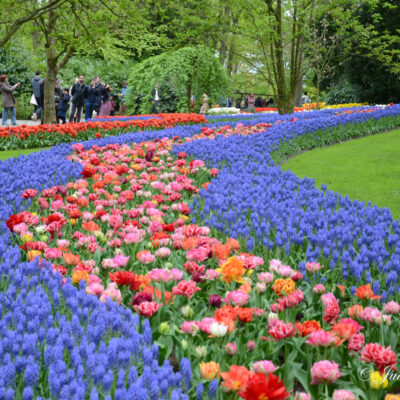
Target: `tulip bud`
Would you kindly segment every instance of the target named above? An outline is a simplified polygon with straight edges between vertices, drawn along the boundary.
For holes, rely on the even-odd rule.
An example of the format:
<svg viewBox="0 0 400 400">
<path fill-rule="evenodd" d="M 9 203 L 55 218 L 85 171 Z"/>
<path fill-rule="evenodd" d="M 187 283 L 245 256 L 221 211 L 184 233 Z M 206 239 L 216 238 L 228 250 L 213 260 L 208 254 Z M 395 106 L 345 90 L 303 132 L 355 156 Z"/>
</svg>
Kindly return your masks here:
<svg viewBox="0 0 400 400">
<path fill-rule="evenodd" d="M 254 289 L 256 293 L 264 293 L 266 290 L 266 285 L 264 283 L 260 282 L 258 282 L 255 287 L 255 289 Z"/>
<path fill-rule="evenodd" d="M 165 268 L 170 269 L 174 266 L 173 265 L 171 262 L 166 262 L 164 265 Z"/>
<path fill-rule="evenodd" d="M 225 347 L 225 351 L 226 351 L 228 355 L 232 356 L 237 353 L 237 347 L 235 343 L 233 342 L 226 344 Z"/>
<path fill-rule="evenodd" d="M 46 226 L 44 225 L 40 225 L 35 228 L 35 229 L 38 234 L 44 233 L 46 230 Z"/>
<path fill-rule="evenodd" d="M 196 353 L 199 358 L 205 358 L 207 355 L 207 348 L 204 346 L 197 346 L 196 349 Z"/>
<path fill-rule="evenodd" d="M 254 340 L 250 340 L 252 341 L 248 341 L 246 345 L 247 349 L 250 351 L 254 351 L 256 347 L 256 344 Z"/>
<path fill-rule="evenodd" d="M 182 315 L 187 319 L 192 319 L 195 313 L 194 312 L 192 308 L 188 305 L 187 305 L 183 307 L 182 306 L 181 311 Z"/>
<path fill-rule="evenodd" d="M 181 345 L 183 350 L 186 350 L 188 347 L 188 343 L 187 341 L 183 339 L 182 341 L 181 339 Z"/>
<path fill-rule="evenodd" d="M 148 249 L 153 249 L 153 244 L 151 241 L 147 243 L 146 246 Z"/>
<path fill-rule="evenodd" d="M 275 319 L 278 319 L 278 315 L 275 313 L 271 313 L 273 312 L 269 313 L 268 318 L 268 322 L 269 322 Z"/>
<path fill-rule="evenodd" d="M 161 322 L 159 329 L 159 333 L 162 335 L 168 335 L 170 332 L 170 327 L 168 323 L 167 322 L 163 322 L 162 324 Z"/>
</svg>

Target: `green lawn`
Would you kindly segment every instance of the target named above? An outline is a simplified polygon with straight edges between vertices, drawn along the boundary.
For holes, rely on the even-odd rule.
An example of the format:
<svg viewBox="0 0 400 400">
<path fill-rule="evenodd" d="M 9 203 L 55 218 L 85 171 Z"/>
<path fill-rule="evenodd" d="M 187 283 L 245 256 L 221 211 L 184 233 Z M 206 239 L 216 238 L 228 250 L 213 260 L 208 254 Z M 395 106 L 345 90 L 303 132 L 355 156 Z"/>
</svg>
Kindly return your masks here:
<svg viewBox="0 0 400 400">
<path fill-rule="evenodd" d="M 28 149 L 16 150 L 0 151 L 0 160 L 6 160 L 6 159 L 18 156 L 21 154 L 25 154 L 25 155 L 29 154 L 33 152 L 37 152 L 39 151 L 49 149 L 47 148 L 37 148 L 35 149 Z"/>
<path fill-rule="evenodd" d="M 389 207 L 394 218 L 400 219 L 400 129 L 327 147 L 317 149 L 304 153 L 289 160 L 281 166 L 283 170 L 290 170 L 298 176 L 313 178 L 318 189 L 323 182 L 329 189 L 348 196 L 352 199 L 368 201 L 381 207 Z"/>
</svg>

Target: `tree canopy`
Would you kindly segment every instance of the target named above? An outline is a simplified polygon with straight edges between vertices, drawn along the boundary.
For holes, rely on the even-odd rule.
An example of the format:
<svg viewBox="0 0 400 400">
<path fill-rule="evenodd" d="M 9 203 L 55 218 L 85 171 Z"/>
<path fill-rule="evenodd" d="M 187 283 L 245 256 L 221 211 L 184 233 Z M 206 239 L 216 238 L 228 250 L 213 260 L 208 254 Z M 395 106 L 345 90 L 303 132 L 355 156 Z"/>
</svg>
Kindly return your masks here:
<svg viewBox="0 0 400 400">
<path fill-rule="evenodd" d="M 134 66 L 128 81 L 129 92 L 127 96 L 127 103 L 131 108 L 135 107 L 137 97 L 142 95 L 139 111 L 146 114 L 152 112 L 152 96 L 151 91 L 157 81 L 160 92 L 160 111 L 169 112 L 177 111 L 184 112 L 190 111 L 192 96 L 199 101 L 203 93 L 207 92 L 212 101 L 217 101 L 221 95 L 227 95 L 228 87 L 228 80 L 226 72 L 220 63 L 213 50 L 201 45 L 193 47 L 185 47 L 178 50 L 168 52 L 150 58 Z"/>
</svg>

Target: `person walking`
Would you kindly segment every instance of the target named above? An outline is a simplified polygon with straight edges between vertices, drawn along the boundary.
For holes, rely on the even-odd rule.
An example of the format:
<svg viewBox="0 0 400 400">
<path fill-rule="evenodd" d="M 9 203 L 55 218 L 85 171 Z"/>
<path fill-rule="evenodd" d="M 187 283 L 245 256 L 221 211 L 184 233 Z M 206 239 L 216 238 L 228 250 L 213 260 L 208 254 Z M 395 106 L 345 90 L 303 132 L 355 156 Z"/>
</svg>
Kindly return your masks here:
<svg viewBox="0 0 400 400">
<path fill-rule="evenodd" d="M 0 89 L 2 96 L 3 111 L 2 114 L 2 124 L 6 126 L 9 111 L 11 115 L 11 124 L 16 126 L 16 118 L 15 99 L 13 95 L 14 90 L 15 90 L 20 86 L 20 82 L 17 82 L 15 85 L 11 86 L 8 81 L 8 75 L 0 75 Z"/>
<path fill-rule="evenodd" d="M 84 77 L 85 76 L 81 75 L 78 82 L 73 85 L 71 92 L 72 98 L 72 102 L 71 113 L 69 117 L 69 122 L 73 122 L 75 111 L 77 111 L 77 122 L 79 123 L 81 119 L 81 115 L 84 103 L 87 96 L 88 88 L 84 82 Z"/>
<path fill-rule="evenodd" d="M 111 112 L 112 105 L 111 100 L 111 94 L 112 90 L 109 84 L 106 84 L 102 93 L 102 104 L 100 109 L 99 116 L 109 116 Z"/>
<path fill-rule="evenodd" d="M 94 107 L 96 106 L 98 97 L 98 90 L 96 87 L 96 80 L 92 79 L 90 87 L 88 89 L 88 95 L 86 101 L 85 122 L 86 122 L 91 119 L 93 115 Z"/>
<path fill-rule="evenodd" d="M 42 80 L 41 75 L 41 73 L 38 69 L 35 73 L 35 77 L 31 80 L 33 94 L 36 101 L 36 105 L 34 107 L 34 112 L 32 116 L 32 120 L 37 120 L 41 118 L 41 113 L 43 105 L 43 104 L 40 103 L 40 85 Z"/>
<path fill-rule="evenodd" d="M 202 97 L 202 104 L 200 108 L 200 114 L 207 114 L 209 107 L 208 100 L 209 102 L 209 97 L 207 93 L 204 93 Z"/>
<path fill-rule="evenodd" d="M 301 97 L 299 105 L 301 108 L 304 104 L 311 103 L 311 101 L 310 96 L 309 98 L 307 92 L 304 92 L 304 95 Z"/>
<path fill-rule="evenodd" d="M 152 112 L 155 114 L 158 114 L 158 108 L 160 99 L 160 95 L 158 87 L 158 82 L 155 82 L 154 86 L 151 92 L 151 100 L 153 103 L 153 108 Z"/>
<path fill-rule="evenodd" d="M 253 93 L 250 93 L 250 94 L 247 99 L 248 105 L 248 109 L 254 109 L 255 101 L 255 97 Z"/>
<path fill-rule="evenodd" d="M 127 115 L 128 111 L 128 106 L 127 108 L 125 97 L 127 90 L 128 86 L 126 81 L 125 79 L 122 83 L 122 87 L 121 91 L 118 95 L 119 99 L 120 99 L 119 113 L 119 115 Z"/>
<path fill-rule="evenodd" d="M 66 113 L 68 109 L 68 104 L 71 97 L 70 97 L 68 88 L 64 88 L 60 96 L 58 105 L 57 116 L 62 122 L 64 125 L 66 122 Z"/>
</svg>

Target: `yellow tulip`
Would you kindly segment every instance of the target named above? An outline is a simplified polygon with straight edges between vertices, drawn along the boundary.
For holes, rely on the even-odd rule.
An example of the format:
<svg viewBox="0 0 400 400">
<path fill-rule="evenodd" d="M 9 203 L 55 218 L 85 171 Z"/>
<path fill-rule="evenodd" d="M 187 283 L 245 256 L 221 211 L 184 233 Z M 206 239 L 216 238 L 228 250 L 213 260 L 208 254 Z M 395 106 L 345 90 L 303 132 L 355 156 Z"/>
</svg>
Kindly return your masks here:
<svg viewBox="0 0 400 400">
<path fill-rule="evenodd" d="M 378 390 L 382 388 L 386 388 L 388 385 L 388 380 L 385 374 L 380 375 L 379 371 L 371 371 L 370 374 L 370 386 L 373 390 L 374 389 Z"/>
</svg>

